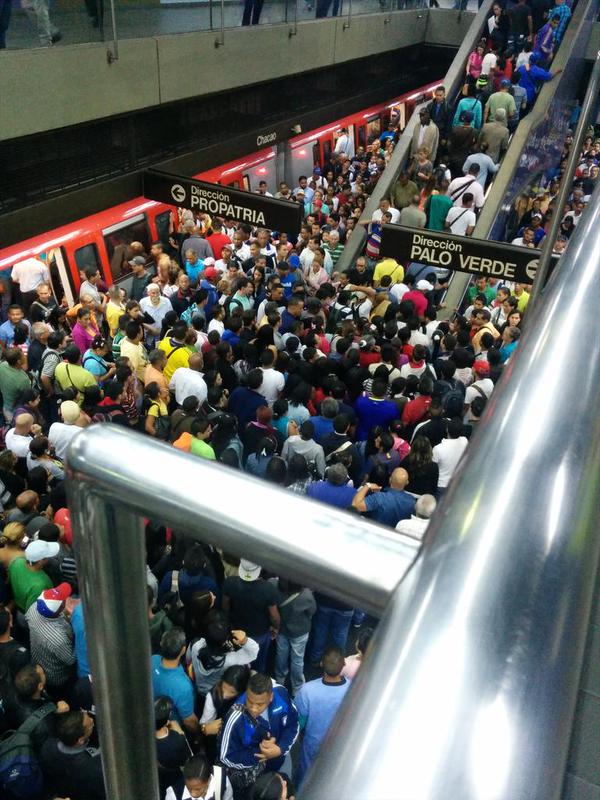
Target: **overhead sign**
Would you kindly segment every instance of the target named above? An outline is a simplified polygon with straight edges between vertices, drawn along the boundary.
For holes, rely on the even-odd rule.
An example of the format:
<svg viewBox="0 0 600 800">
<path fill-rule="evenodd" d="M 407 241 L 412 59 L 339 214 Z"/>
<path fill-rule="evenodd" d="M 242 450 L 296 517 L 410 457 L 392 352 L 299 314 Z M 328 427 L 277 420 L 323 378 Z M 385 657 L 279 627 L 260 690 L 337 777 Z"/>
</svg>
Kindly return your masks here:
<svg viewBox="0 0 600 800">
<path fill-rule="evenodd" d="M 248 223 L 255 226 L 263 226 L 272 230 L 294 232 L 299 231 L 302 219 L 302 205 L 292 201 L 281 200 L 194 179 L 170 174 L 156 170 L 147 170 L 143 176 L 143 193 L 146 198 L 160 202 Z"/>
<path fill-rule="evenodd" d="M 535 278 L 539 259 L 539 251 L 533 251 L 529 248 L 422 229 L 409 228 L 393 224 L 383 224 L 380 255 L 393 257 L 398 261 L 412 261 L 476 275 L 481 275 L 520 283 L 531 284 Z"/>
</svg>

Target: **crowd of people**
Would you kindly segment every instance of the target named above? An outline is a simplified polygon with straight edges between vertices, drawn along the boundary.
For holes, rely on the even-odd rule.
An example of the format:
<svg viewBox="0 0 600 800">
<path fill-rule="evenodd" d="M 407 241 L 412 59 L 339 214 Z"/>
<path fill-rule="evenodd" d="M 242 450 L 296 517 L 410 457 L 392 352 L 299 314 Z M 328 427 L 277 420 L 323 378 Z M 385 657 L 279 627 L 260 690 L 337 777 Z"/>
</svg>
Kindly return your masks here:
<svg viewBox="0 0 600 800">
<path fill-rule="evenodd" d="M 379 257 L 381 227 L 386 221 L 470 235 L 487 181 L 498 167 L 488 126 L 508 123 L 526 110 L 531 98 L 514 74 L 532 71 L 539 53 L 548 61 L 565 17 L 563 0 L 555 0 L 544 29 L 527 47 L 532 28 L 523 2 L 496 15 L 488 40 L 468 59 L 465 95 L 452 110 L 440 86 L 414 134 L 412 160 L 370 221 L 365 252 L 346 273 L 336 267 L 398 138 L 394 121 L 381 137 L 352 156 L 340 145 L 327 163 L 291 188 L 282 182 L 277 195 L 304 204 L 301 231 L 278 232 L 184 211 L 175 216 L 169 241 L 126 244 L 114 254 L 130 277 L 122 286 L 106 286 L 96 266 L 82 269 L 78 302 L 72 307 L 53 296 L 46 264 L 13 267 L 10 304 L 0 327 L 2 412 L 0 467 L 0 735 L 12 731 L 0 745 L 0 789 L 7 798 L 105 798 L 91 675 L 65 489 L 65 454 L 74 436 L 90 425 L 114 424 L 163 441 L 184 452 L 247 474 L 422 541 L 438 500 L 444 495 L 497 383 L 518 346 L 530 288 L 480 276 L 473 280 L 461 309 L 440 320 L 447 277 L 428 265 Z M 161 798 L 292 799 L 316 757 L 327 730 L 366 653 L 375 623 L 363 611 L 264 571 L 249 552 L 238 558 L 150 520 L 146 525 L 148 621 Z M 511 241 L 539 248 L 552 212 L 561 165 L 554 180 L 533 196 L 520 197 L 511 216 Z M 597 180 L 599 146 L 592 133 L 585 143 L 561 233 L 567 241 Z M 512 44 L 522 62 L 510 76 L 505 48 Z"/>
</svg>

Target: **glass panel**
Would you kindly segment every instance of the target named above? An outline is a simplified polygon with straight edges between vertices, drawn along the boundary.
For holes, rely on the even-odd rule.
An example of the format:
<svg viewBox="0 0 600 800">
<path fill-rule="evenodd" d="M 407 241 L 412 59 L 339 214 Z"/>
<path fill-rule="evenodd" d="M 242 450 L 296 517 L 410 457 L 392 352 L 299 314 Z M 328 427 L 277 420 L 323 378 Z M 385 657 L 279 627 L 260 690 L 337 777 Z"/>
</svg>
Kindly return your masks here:
<svg viewBox="0 0 600 800">
<path fill-rule="evenodd" d="M 250 191 L 250 182 L 249 177 L 246 173 L 244 176 L 243 174 L 243 189 L 247 191 Z"/>
<path fill-rule="evenodd" d="M 109 232 L 104 232 L 104 238 L 111 267 L 111 272 L 115 282 L 132 271 L 128 261 L 130 257 L 129 245 L 133 242 L 141 242 L 147 254 L 151 245 L 147 222 L 145 217 L 132 223 L 126 223 L 119 227 L 113 226 Z"/>
<path fill-rule="evenodd" d="M 369 144 L 379 137 L 381 130 L 381 121 L 378 115 L 368 120 L 367 125 L 367 138 Z"/>
<path fill-rule="evenodd" d="M 90 243 L 75 250 L 75 260 L 78 271 L 82 270 L 89 266 L 95 266 L 101 270 L 101 265 L 97 250 L 95 243 Z"/>
<path fill-rule="evenodd" d="M 170 232 L 171 213 L 169 210 L 156 215 L 155 220 L 155 224 L 159 240 L 164 244 L 168 244 Z"/>
</svg>

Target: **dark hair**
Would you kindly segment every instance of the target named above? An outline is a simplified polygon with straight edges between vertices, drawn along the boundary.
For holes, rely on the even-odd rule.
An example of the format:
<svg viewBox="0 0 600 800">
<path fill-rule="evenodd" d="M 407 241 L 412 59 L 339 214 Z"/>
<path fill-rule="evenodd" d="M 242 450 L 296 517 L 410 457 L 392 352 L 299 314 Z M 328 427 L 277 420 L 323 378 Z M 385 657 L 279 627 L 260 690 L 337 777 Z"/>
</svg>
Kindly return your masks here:
<svg viewBox="0 0 600 800">
<path fill-rule="evenodd" d="M 244 664 L 234 664 L 227 668 L 222 675 L 220 681 L 226 683 L 234 687 L 239 695 L 246 690 L 250 676 L 250 669 L 248 665 Z"/>
<path fill-rule="evenodd" d="M 323 671 L 329 677 L 335 677 L 340 674 L 344 666 L 344 653 L 340 647 L 335 645 L 331 645 L 325 649 L 322 659 Z"/>
<path fill-rule="evenodd" d="M 60 537 L 60 531 L 59 526 L 53 523 L 49 522 L 41 526 L 38 531 L 37 536 L 38 540 L 49 542 L 58 542 Z"/>
<path fill-rule="evenodd" d="M 114 380 L 108 382 L 104 387 L 104 392 L 105 396 L 114 401 L 122 394 L 124 388 L 122 383 L 118 380 Z"/>
<path fill-rule="evenodd" d="M 194 576 L 204 574 L 208 565 L 206 556 L 203 548 L 201 544 L 193 544 L 187 551 L 184 557 L 183 566 L 187 574 Z"/>
<path fill-rule="evenodd" d="M 23 699 L 29 699 L 36 691 L 40 683 L 40 676 L 34 664 L 28 664 L 20 669 L 17 673 L 14 679 L 14 686 L 17 696 Z"/>
<path fill-rule="evenodd" d="M 251 676 L 248 682 L 247 691 L 256 694 L 272 694 L 272 682 L 269 676 L 257 672 Z"/>
<path fill-rule="evenodd" d="M 171 698 L 163 695 L 156 698 L 154 705 L 155 729 L 158 730 L 166 725 L 170 718 L 172 712 L 173 706 Z"/>
<path fill-rule="evenodd" d="M 62 714 L 55 714 L 55 729 L 57 738 L 65 745 L 71 747 L 75 745 L 85 734 L 84 719 L 84 712 L 80 710 L 72 710 Z"/>
<path fill-rule="evenodd" d="M 294 454 L 290 459 L 288 463 L 288 480 L 290 484 L 300 480 L 305 480 L 309 478 L 310 474 L 305 456 L 301 454 Z"/>
<path fill-rule="evenodd" d="M 209 671 L 221 668 L 225 660 L 225 655 L 229 652 L 231 648 L 229 644 L 231 636 L 231 630 L 228 618 L 223 612 L 217 611 L 211 611 L 207 616 L 205 622 L 205 631 L 204 635 L 205 643 L 204 647 L 198 652 L 198 659 L 205 670 Z"/>
<path fill-rule="evenodd" d="M 263 381 L 263 373 L 258 367 L 249 371 L 246 376 L 246 384 L 249 389 L 256 391 L 261 385 Z"/>
<path fill-rule="evenodd" d="M 275 456 L 268 463 L 265 474 L 265 479 L 270 482 L 279 485 L 284 485 L 287 477 L 287 466 L 285 461 L 281 457 Z"/>
<path fill-rule="evenodd" d="M 281 800 L 283 793 L 283 788 L 282 779 L 277 772 L 267 772 L 260 775 L 252 787 L 250 800 Z"/>
<path fill-rule="evenodd" d="M 205 755 L 201 754 L 197 754 L 188 759 L 182 770 L 184 781 L 192 779 L 201 781 L 205 783 L 209 781 L 213 771 L 210 763 Z"/>
<path fill-rule="evenodd" d="M 163 634 L 160 641 L 160 653 L 162 657 L 172 660 L 178 657 L 186 643 L 185 632 L 179 627 L 174 627 Z"/>
<path fill-rule="evenodd" d="M 365 653 L 367 648 L 374 633 L 374 629 L 371 627 L 365 627 L 360 630 L 357 636 L 356 645 L 357 649 L 361 654 Z"/>
</svg>

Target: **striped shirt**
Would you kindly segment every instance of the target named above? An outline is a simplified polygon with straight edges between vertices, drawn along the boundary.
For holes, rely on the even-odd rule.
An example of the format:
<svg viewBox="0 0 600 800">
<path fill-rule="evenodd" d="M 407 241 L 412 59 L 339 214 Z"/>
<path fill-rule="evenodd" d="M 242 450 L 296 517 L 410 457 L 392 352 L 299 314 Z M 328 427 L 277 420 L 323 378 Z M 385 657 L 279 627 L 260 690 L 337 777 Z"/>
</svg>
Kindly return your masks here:
<svg viewBox="0 0 600 800">
<path fill-rule="evenodd" d="M 330 256 L 332 260 L 334 269 L 337 265 L 337 263 L 344 249 L 344 246 L 338 242 L 338 243 L 334 249 L 331 249 L 329 245 L 325 245 L 325 250 Z"/>
<path fill-rule="evenodd" d="M 53 618 L 47 618 L 39 614 L 35 601 L 25 615 L 29 626 L 31 662 L 39 665 L 44 669 L 49 687 L 57 687 L 63 685 L 73 674 L 72 668 L 76 660 L 72 627 L 64 615 Z"/>
<path fill-rule="evenodd" d="M 564 4 L 557 6 L 550 11 L 548 18 L 549 21 L 554 18 L 558 18 L 559 22 L 558 26 L 554 32 L 554 46 L 556 50 L 561 42 L 571 17 L 571 11 L 565 2 Z"/>
</svg>

